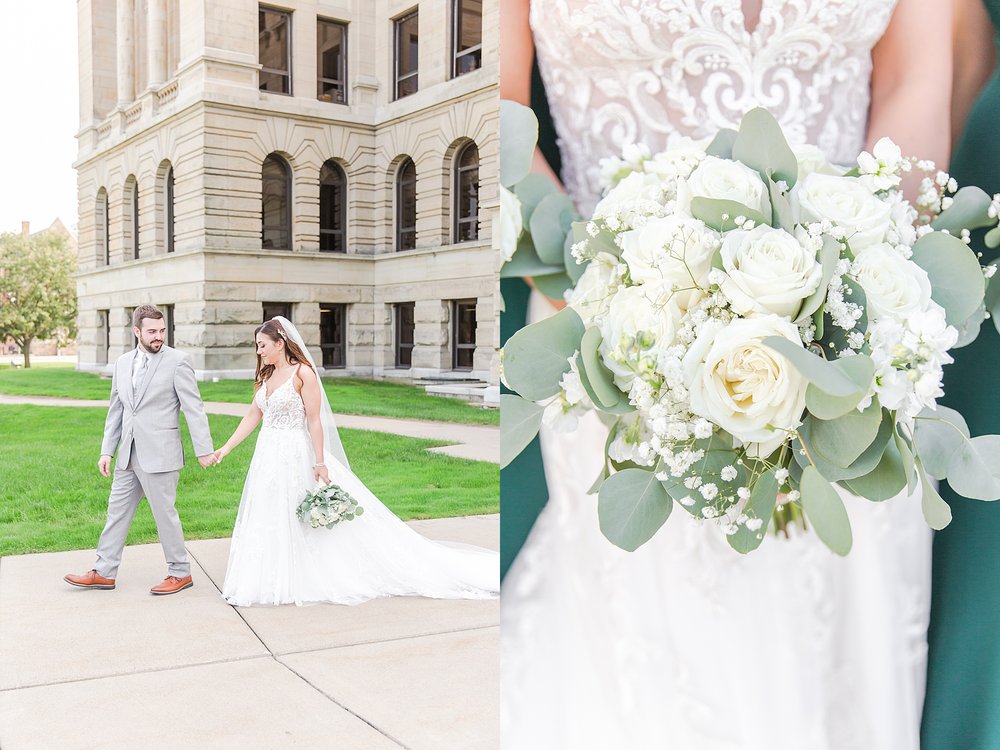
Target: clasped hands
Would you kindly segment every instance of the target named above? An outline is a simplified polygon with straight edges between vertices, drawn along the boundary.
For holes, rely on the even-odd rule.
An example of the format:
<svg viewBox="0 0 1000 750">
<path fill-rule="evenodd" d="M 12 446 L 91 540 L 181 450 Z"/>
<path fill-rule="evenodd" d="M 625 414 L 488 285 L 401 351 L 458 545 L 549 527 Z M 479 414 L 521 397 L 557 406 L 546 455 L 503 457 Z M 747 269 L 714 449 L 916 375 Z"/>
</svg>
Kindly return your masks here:
<svg viewBox="0 0 1000 750">
<path fill-rule="evenodd" d="M 198 461 L 202 468 L 207 468 L 220 462 L 222 456 L 227 455 L 220 450 L 202 456 L 198 456 Z M 112 456 L 108 455 L 101 455 L 98 464 L 98 469 L 101 475 L 105 477 L 110 477 L 110 472 Z"/>
</svg>

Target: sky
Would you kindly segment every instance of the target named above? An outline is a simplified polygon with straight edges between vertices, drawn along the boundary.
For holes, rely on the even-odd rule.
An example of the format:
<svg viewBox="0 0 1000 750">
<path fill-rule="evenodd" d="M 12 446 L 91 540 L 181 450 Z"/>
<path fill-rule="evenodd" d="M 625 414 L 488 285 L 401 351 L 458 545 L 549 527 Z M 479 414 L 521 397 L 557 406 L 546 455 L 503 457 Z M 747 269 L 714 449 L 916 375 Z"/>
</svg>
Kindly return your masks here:
<svg viewBox="0 0 1000 750">
<path fill-rule="evenodd" d="M 20 232 L 22 220 L 30 221 L 32 232 L 48 227 L 57 216 L 72 230 L 77 223 L 76 174 L 72 166 L 78 149 L 75 135 L 79 127 L 77 33 L 76 0 L 34 0 L 30 2 L 4 3 L 4 42 L 0 46 L 0 103 L 0 145 L 3 155 L 0 165 L 0 232 Z"/>
</svg>

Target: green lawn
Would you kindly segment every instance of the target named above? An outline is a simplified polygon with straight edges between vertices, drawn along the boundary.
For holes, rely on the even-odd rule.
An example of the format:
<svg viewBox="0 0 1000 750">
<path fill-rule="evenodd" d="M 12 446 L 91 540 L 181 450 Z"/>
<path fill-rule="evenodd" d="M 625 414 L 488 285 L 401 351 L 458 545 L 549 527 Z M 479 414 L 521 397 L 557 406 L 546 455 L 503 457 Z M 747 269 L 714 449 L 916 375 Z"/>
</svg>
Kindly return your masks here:
<svg viewBox="0 0 1000 750">
<path fill-rule="evenodd" d="M 325 378 L 324 384 L 333 409 L 336 413 L 420 419 L 471 424 L 499 425 L 499 409 L 483 409 L 455 399 L 429 396 L 421 388 L 399 383 L 351 378 Z M 71 365 L 42 363 L 27 369 L 16 369 L 0 364 L 0 393 L 14 395 L 36 395 L 75 398 L 88 400 L 108 398 L 111 380 L 74 370 Z M 199 382 L 199 388 L 205 401 L 249 403 L 253 393 L 251 380 L 227 380 L 218 382 Z"/>
<path fill-rule="evenodd" d="M 0 406 L 0 555 L 94 548 L 104 523 L 110 479 L 103 478 L 96 469 L 105 415 L 104 409 L 68 407 Z M 499 512 L 499 473 L 498 466 L 428 453 L 425 449 L 441 443 L 357 430 L 340 431 L 352 469 L 375 494 L 403 520 Z M 187 539 L 224 537 L 230 535 L 255 440 L 252 435 L 219 466 L 202 471 L 194 457 L 186 427 L 181 428 L 188 463 L 181 473 L 177 503 Z M 128 538 L 129 545 L 157 541 L 155 525 L 147 504 L 142 502 Z M 209 415 L 214 440 L 221 445 L 240 421 L 234 417 Z"/>
</svg>

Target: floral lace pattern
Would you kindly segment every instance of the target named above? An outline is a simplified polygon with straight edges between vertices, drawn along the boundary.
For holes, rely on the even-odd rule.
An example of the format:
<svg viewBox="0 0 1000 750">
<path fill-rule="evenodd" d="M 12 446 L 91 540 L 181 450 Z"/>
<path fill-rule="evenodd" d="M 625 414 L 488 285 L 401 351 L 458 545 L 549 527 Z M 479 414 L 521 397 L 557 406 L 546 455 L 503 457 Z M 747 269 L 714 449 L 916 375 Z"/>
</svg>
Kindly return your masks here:
<svg viewBox="0 0 1000 750">
<path fill-rule="evenodd" d="M 258 389 L 256 396 L 257 404 L 263 413 L 262 428 L 286 430 L 293 429 L 304 429 L 306 425 L 306 418 L 304 406 L 301 397 L 291 384 L 294 375 L 277 386 L 271 394 L 267 394 L 267 383 Z"/>
<path fill-rule="evenodd" d="M 619 154 L 624 144 L 641 142 L 658 152 L 676 136 L 709 137 L 723 127 L 733 127 L 746 111 L 760 105 L 771 110 L 792 142 L 817 144 L 833 161 L 853 161 L 862 147 L 868 110 L 872 47 L 885 31 L 896 0 L 763 0 L 757 25 L 748 32 L 741 0 L 534 0 L 531 4 L 531 21 L 541 70 L 559 138 L 566 187 L 586 213 L 600 197 L 598 159 Z"/>
</svg>

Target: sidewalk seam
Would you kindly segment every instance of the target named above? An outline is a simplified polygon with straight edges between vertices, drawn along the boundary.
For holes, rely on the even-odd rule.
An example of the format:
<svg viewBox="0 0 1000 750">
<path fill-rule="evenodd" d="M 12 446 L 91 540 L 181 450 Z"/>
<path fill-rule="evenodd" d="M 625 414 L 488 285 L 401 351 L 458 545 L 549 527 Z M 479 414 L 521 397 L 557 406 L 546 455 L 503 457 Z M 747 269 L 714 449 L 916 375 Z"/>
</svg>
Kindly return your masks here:
<svg viewBox="0 0 1000 750">
<path fill-rule="evenodd" d="M 401 741 L 362 716 L 338 701 L 329 694 L 314 684 L 300 673 L 277 657 L 271 657 L 278 663 L 337 706 L 358 719 L 397 745 L 404 750 L 413 750 Z"/>
<path fill-rule="evenodd" d="M 327 651 L 384 643 L 391 643 L 435 636 L 478 631 L 499 628 L 501 624 L 485 625 L 415 634 L 383 639 L 362 641 L 337 645 L 291 651 L 274 654 L 274 658 Z"/>
</svg>

